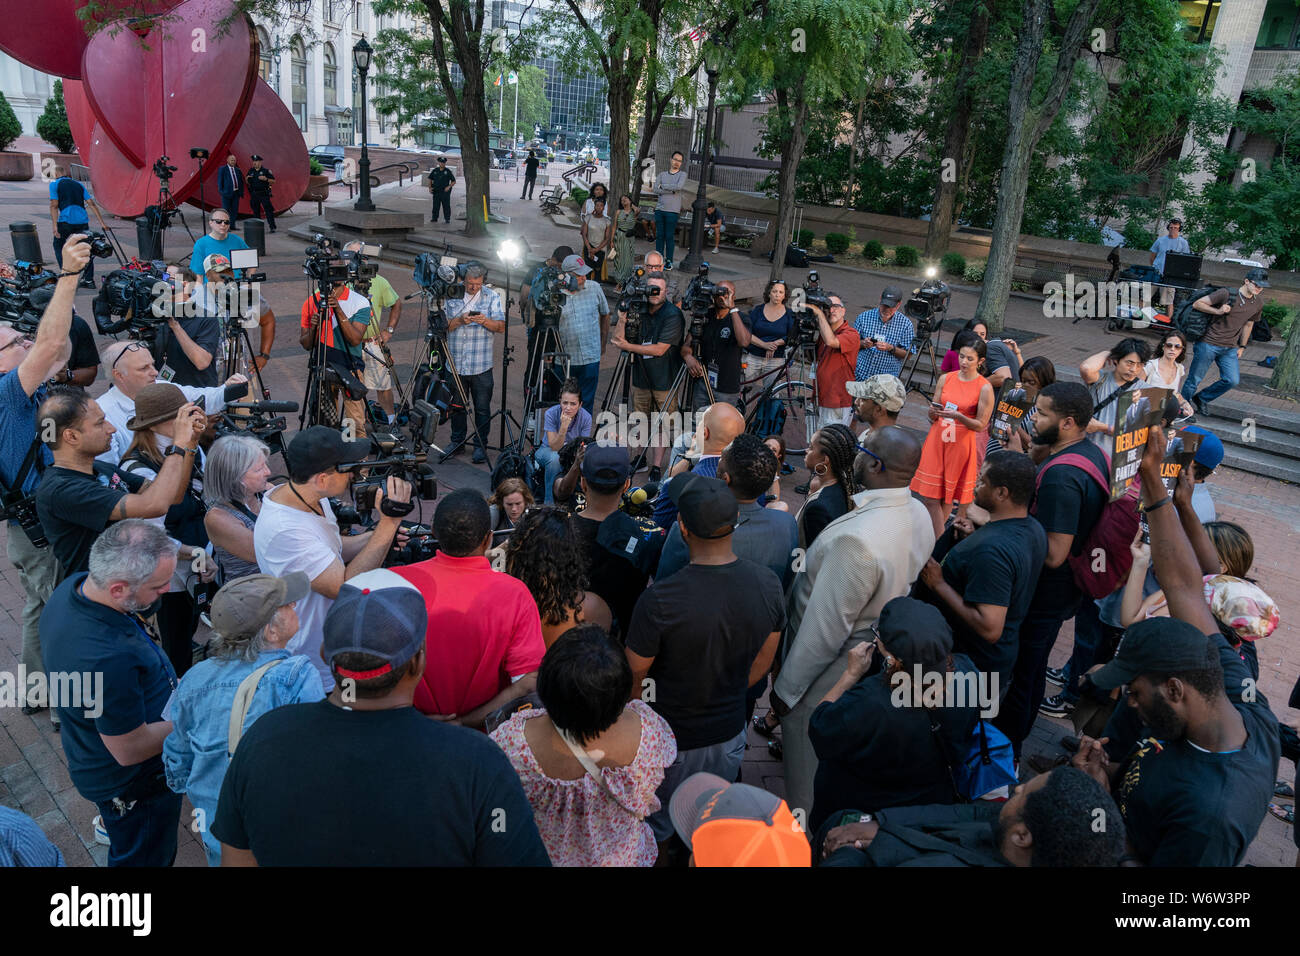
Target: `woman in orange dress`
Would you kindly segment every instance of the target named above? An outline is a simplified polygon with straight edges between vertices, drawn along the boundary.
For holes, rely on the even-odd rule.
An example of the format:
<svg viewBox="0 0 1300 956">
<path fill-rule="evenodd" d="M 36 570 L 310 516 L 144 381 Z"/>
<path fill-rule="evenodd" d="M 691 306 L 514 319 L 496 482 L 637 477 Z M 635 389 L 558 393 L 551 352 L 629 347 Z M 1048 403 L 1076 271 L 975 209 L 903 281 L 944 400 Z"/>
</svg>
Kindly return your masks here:
<svg viewBox="0 0 1300 956">
<path fill-rule="evenodd" d="M 985 353 L 985 343 L 981 340 L 964 342 L 959 351 L 959 370 L 941 375 L 936 389 L 937 401 L 930 403 L 929 416 L 932 425 L 924 445 L 921 460 L 910 486 L 911 490 L 921 496 L 933 520 L 937 537 L 941 536 L 953 502 L 958 503 L 957 518 L 963 519 L 971 502 L 979 466 L 977 439 L 988 427 L 995 401 L 993 386 L 977 371 Z"/>
</svg>

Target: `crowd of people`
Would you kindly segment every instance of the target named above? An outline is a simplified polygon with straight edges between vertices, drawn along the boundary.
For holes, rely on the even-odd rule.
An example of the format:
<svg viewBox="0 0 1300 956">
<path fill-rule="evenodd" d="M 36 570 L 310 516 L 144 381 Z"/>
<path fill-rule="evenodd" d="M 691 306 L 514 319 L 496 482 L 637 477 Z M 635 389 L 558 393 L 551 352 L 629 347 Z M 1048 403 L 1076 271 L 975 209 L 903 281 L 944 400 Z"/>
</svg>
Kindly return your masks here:
<svg viewBox="0 0 1300 956">
<path fill-rule="evenodd" d="M 1223 447 L 1204 429 L 1193 463 L 1168 486 L 1163 466 L 1184 409 L 1175 396 L 1141 454 L 1136 498 L 1112 496 L 1108 479 L 1119 394 L 1153 379 L 1176 390 L 1187 340 L 1170 334 L 1153 357 L 1144 339 L 1128 338 L 1080 364 L 1081 382 L 1059 381 L 1053 364 L 971 322 L 953 341 L 953 365 L 938 380 L 925 434 L 898 425 L 908 394 L 898 375 L 915 339 L 896 287 L 850 322 L 838 296 L 817 313 L 821 417 L 804 456 L 810 486 L 792 496 L 779 485 L 785 449 L 779 435 L 755 435 L 723 384 L 760 374 L 792 338 L 787 284 L 776 281 L 747 315 L 724 288 L 697 344 L 690 341 L 664 275 L 651 272 L 653 342 L 626 343 L 606 301 L 573 282 L 559 335 L 591 350 L 542 419 L 542 488 L 515 477 L 485 495 L 464 487 L 439 496 L 432 515 L 433 557 L 404 565 L 391 559 L 412 533 L 397 514 L 414 494 L 408 481 L 387 477 L 363 526 L 340 526 L 337 511 L 372 443 L 317 424 L 286 441 L 283 481 L 272 480 L 271 448 L 246 433 L 212 439 L 206 418 L 248 383 L 161 382 L 149 350 L 116 342 L 100 356 L 114 383 L 98 402 L 79 389 L 46 385 L 72 352 L 72 297 L 89 255 L 76 234 L 63 245 L 64 267 L 34 340 L 0 342 L 0 479 L 32 496 L 48 547 L 11 521 L 7 548 L 24 584 L 23 661 L 31 671 L 104 674 L 100 713 L 55 702 L 72 784 L 95 807 L 111 865 L 171 865 L 184 796 L 190 800 L 210 865 L 741 865 L 1194 866 L 1239 864 L 1275 799 L 1279 758 L 1298 756 L 1295 731 L 1279 724 L 1259 690 L 1256 644 L 1277 629 L 1278 607 L 1250 576 L 1255 544 L 1240 526 L 1216 520 L 1208 486 Z M 595 437 L 589 401 L 606 343 L 641 346 L 643 407 L 664 402 L 656 359 L 718 379 L 685 454 L 634 488 L 642 449 Z M 460 374 L 491 394 L 491 344 L 501 306 L 479 274 L 466 275 L 466 301 L 448 310 Z M 332 313 L 341 351 L 365 342 L 374 317 L 364 295 L 343 289 L 302 314 L 304 345 Z M 740 780 L 751 727 L 784 762 L 783 796 Z M 1040 714 L 1075 720 L 1059 756 L 1035 767 L 1022 750 Z M 988 433 L 998 386 L 1023 387 L 1033 407 L 1002 442 Z M 1047 666 L 1062 627 L 1073 620 L 1074 654 L 1060 672 Z M 4 813 L 0 831 L 41 852 L 27 820 Z M 593 267 L 561 247 L 551 261 L 581 281 Z M 452 440 L 472 441 L 463 409 Z M 206 647 L 194 644 L 201 619 L 211 627 Z"/>
</svg>

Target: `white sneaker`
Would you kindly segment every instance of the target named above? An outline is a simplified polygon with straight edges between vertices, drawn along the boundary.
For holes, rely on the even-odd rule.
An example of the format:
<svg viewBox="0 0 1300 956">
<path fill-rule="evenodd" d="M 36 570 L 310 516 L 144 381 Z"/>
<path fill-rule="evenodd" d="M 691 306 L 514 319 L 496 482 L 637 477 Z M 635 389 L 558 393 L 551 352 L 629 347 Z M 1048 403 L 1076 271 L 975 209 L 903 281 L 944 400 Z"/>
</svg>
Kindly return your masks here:
<svg viewBox="0 0 1300 956">
<path fill-rule="evenodd" d="M 110 839 L 107 831 L 103 824 L 101 815 L 97 815 L 93 821 L 93 830 L 95 842 L 101 845 L 110 846 Z"/>
</svg>

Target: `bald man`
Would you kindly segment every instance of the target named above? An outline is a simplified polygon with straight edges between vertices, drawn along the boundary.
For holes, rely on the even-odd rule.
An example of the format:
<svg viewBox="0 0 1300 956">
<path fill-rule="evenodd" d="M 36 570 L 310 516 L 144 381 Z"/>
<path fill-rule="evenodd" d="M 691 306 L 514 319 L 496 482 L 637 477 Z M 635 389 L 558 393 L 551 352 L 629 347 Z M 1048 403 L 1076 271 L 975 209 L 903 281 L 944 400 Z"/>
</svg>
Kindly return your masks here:
<svg viewBox="0 0 1300 956">
<path fill-rule="evenodd" d="M 739 435 L 745 432 L 745 419 L 736 407 L 726 403 L 719 402 L 705 409 L 699 420 L 693 445 L 698 451 L 699 457 L 692 466 L 689 458 L 684 458 L 673 466 L 663 480 L 660 494 L 655 503 L 654 520 L 659 527 L 669 530 L 677 523 L 677 507 L 665 493 L 668 479 L 687 470 L 708 477 L 716 477 L 718 462 L 723 450 Z"/>
<path fill-rule="evenodd" d="M 912 496 L 908 486 L 920 461 L 922 442 L 915 434 L 893 425 L 871 431 L 854 463 L 855 477 L 865 490 L 853 496 L 854 509 L 827 525 L 807 551 L 803 573 L 797 575 L 789 596 L 785 656 L 773 688 L 772 706 L 781 715 L 787 803 L 792 809 L 803 808 L 806 819 L 811 817 L 814 779 L 818 762 L 807 732 L 812 712 L 844 673 L 850 647 L 875 640 L 871 630 L 886 602 L 906 594 L 933 550 L 936 538 L 926 508 Z"/>
</svg>

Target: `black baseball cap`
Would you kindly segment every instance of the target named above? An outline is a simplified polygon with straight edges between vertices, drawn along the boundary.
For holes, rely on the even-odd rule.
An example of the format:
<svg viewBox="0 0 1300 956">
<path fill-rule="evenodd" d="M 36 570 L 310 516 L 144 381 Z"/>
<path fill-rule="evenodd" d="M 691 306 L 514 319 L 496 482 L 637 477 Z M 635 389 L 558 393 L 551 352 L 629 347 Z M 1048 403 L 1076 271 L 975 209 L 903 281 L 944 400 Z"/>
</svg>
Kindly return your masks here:
<svg viewBox="0 0 1300 956">
<path fill-rule="evenodd" d="M 630 457 L 628 448 L 615 444 L 606 444 L 598 441 L 587 445 L 582 462 L 581 474 L 598 493 L 619 490 L 631 473 Z"/>
<path fill-rule="evenodd" d="M 1260 268 L 1253 268 L 1246 273 L 1245 279 L 1253 283 L 1261 288 L 1269 288 L 1268 273 L 1266 269 Z"/>
<path fill-rule="evenodd" d="M 891 285 L 885 287 L 881 294 L 880 303 L 882 305 L 890 306 L 897 305 L 902 299 L 902 291 L 896 286 Z"/>
<path fill-rule="evenodd" d="M 728 486 L 720 480 L 687 472 L 674 477 L 667 485 L 666 492 L 670 500 L 676 505 L 687 530 L 697 537 L 712 539 L 725 537 L 733 532 L 738 519 L 738 504 Z"/>
<path fill-rule="evenodd" d="M 285 451 L 285 458 L 291 474 L 308 474 L 313 475 L 328 471 L 340 464 L 360 461 L 367 457 L 371 449 L 371 443 L 367 440 L 346 442 L 339 431 L 322 425 L 308 427 L 294 436 Z"/>
<path fill-rule="evenodd" d="M 893 598 L 883 606 L 876 626 L 881 640 L 890 654 L 902 661 L 909 672 L 917 663 L 925 670 L 946 670 L 946 662 L 953 649 L 953 637 L 951 628 L 941 612 L 934 606 L 907 596 Z"/>
<path fill-rule="evenodd" d="M 1090 676 L 1094 685 L 1104 690 L 1114 689 L 1144 674 L 1177 674 L 1189 671 L 1211 669 L 1218 658 L 1214 640 L 1189 623 L 1175 618 L 1151 618 L 1135 623 L 1124 632 L 1114 659 Z"/>
</svg>

